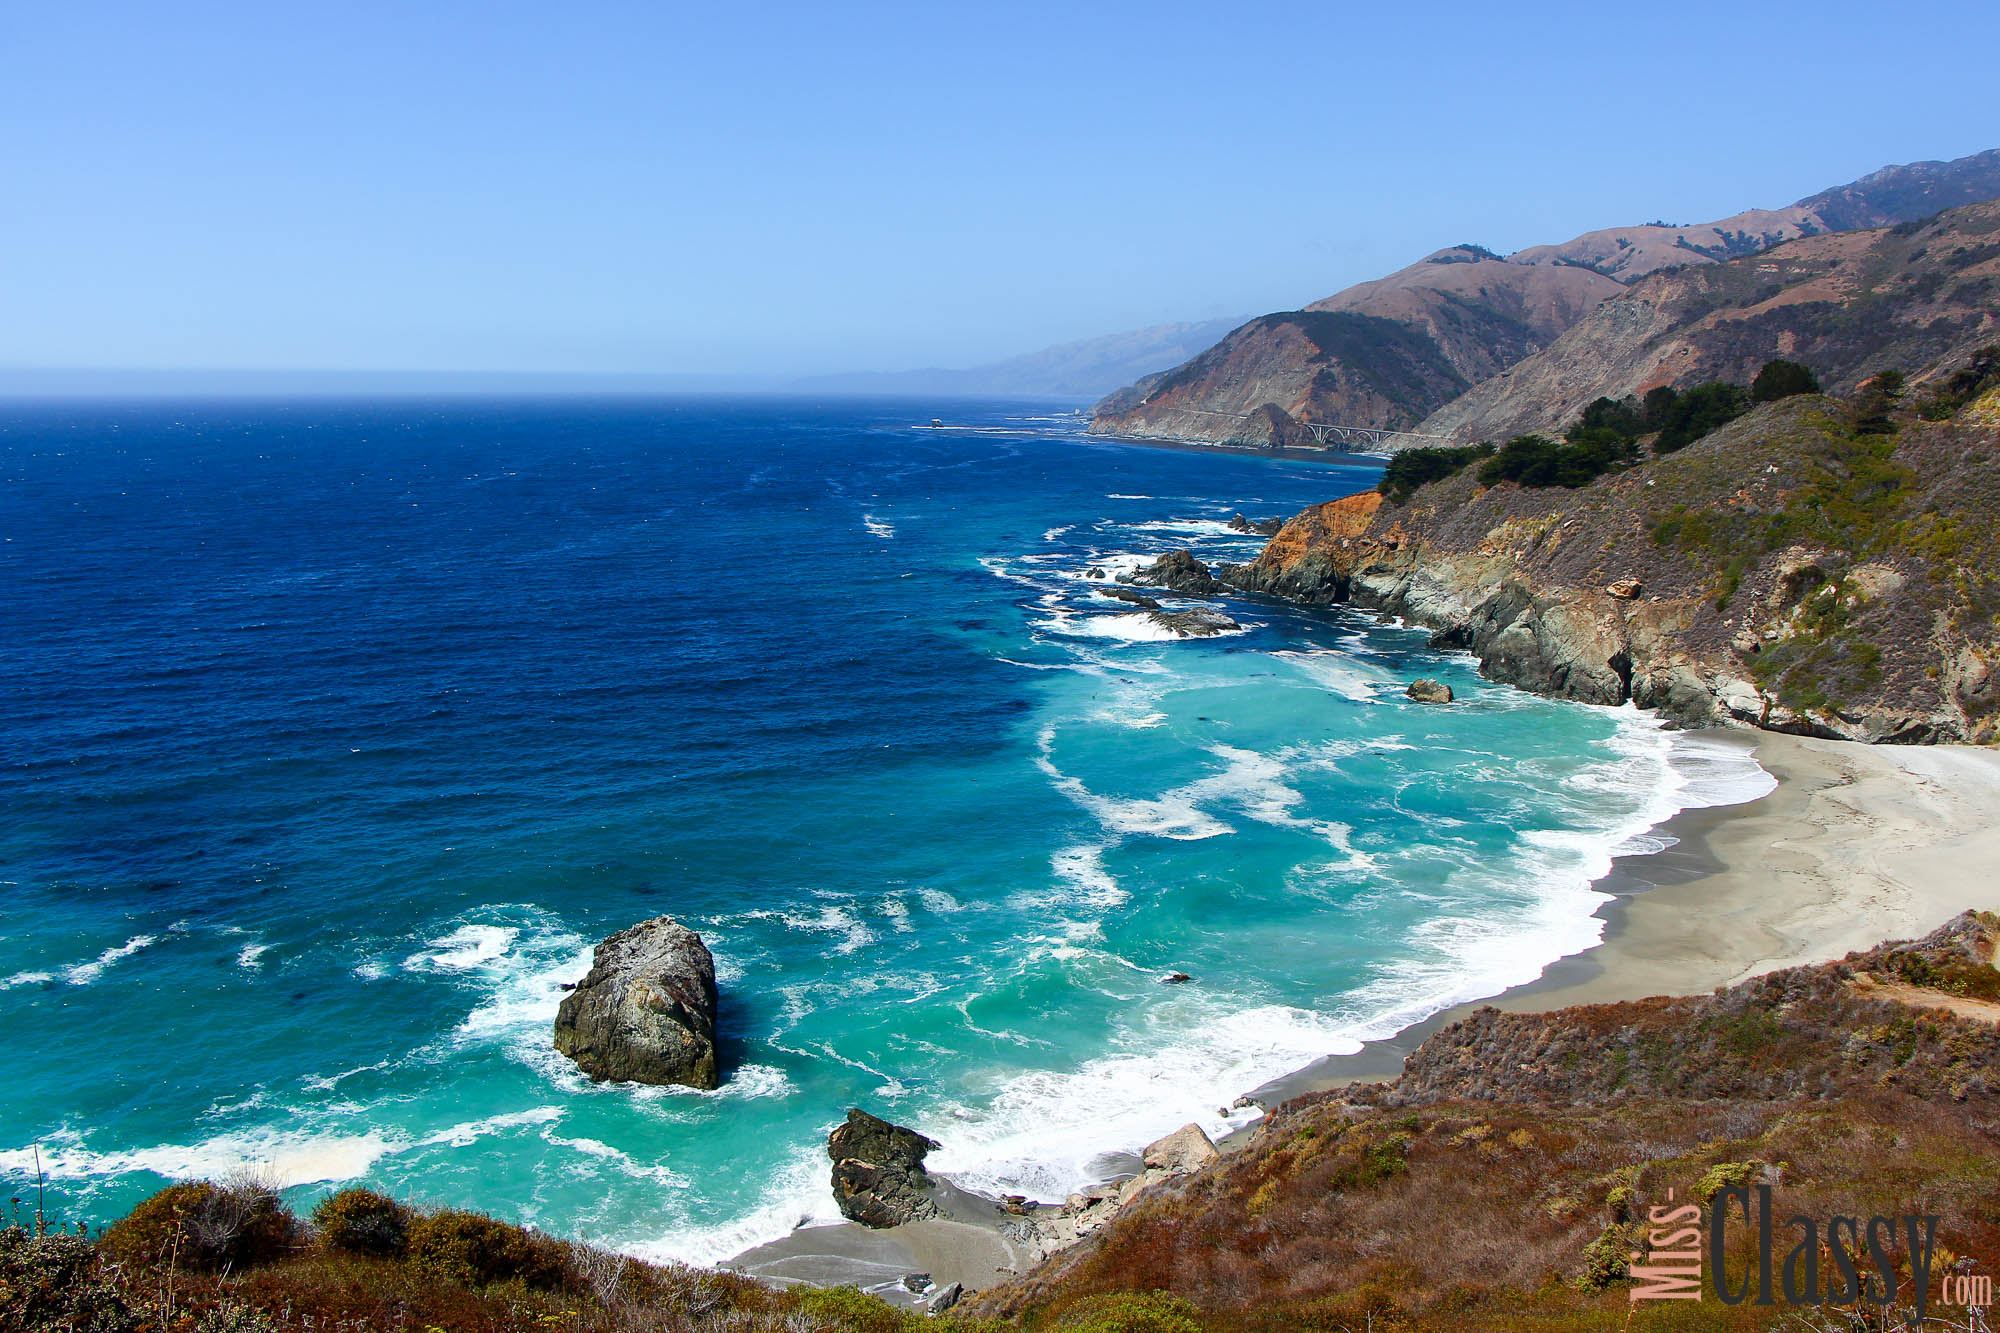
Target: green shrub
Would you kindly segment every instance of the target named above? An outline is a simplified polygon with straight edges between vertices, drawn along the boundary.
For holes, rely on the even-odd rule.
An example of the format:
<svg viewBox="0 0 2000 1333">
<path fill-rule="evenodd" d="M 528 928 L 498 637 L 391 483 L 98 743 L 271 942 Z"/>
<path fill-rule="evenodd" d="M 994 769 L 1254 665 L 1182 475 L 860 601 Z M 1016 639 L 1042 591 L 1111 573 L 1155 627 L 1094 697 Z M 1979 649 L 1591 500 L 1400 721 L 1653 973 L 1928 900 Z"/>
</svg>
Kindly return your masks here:
<svg viewBox="0 0 2000 1333">
<path fill-rule="evenodd" d="M 1583 486 L 1609 471 L 1627 466 L 1638 460 L 1634 442 L 1602 428 L 1585 432 L 1574 442 L 1558 443 L 1540 435 L 1523 435 L 1510 441 L 1482 465 L 1479 476 L 1480 483 L 1490 486 L 1509 480 L 1530 488 L 1559 486 L 1572 489 Z"/>
<path fill-rule="evenodd" d="M 1753 404 L 1761 404 L 1792 396 L 1820 392 L 1820 386 L 1813 372 L 1801 363 L 1782 359 L 1775 359 L 1766 363 L 1754 379 L 1751 386 L 1751 400 Z"/>
<path fill-rule="evenodd" d="M 260 1184 L 242 1181 L 223 1185 L 207 1182 L 183 1182 L 170 1186 L 146 1199 L 104 1233 L 103 1244 L 115 1258 L 141 1264 L 173 1264 L 195 1270 L 243 1269 L 273 1262 L 299 1247 L 299 1223 L 275 1192 Z"/>
<path fill-rule="evenodd" d="M 1681 449 L 1748 411 L 1751 405 L 1750 395 L 1739 385 L 1714 380 L 1678 393 L 1671 389 L 1656 389 L 1647 395 L 1645 415 L 1649 425 L 1656 423 L 1659 434 L 1654 444 L 1655 455 L 1665 455 Z"/>
<path fill-rule="evenodd" d="M 385 1195 L 354 1186 L 326 1197 L 315 1208 L 311 1216 L 317 1242 L 328 1249 L 376 1257 L 396 1257 L 405 1253 L 412 1216 L 410 1209 Z"/>
<path fill-rule="evenodd" d="M 406 1252 L 410 1261 L 442 1280 L 470 1287 L 513 1281 L 549 1290 L 562 1285 L 567 1272 L 558 1242 L 478 1213 L 446 1210 L 416 1218 L 408 1227 Z"/>
<path fill-rule="evenodd" d="M 1089 1298 L 1070 1307 L 1054 1327 L 1073 1333 L 1201 1333 L 1198 1309 L 1186 1300 L 1163 1291 L 1145 1293 L 1118 1292 Z"/>
<path fill-rule="evenodd" d="M 800 1290 L 796 1297 L 799 1310 L 826 1326 L 848 1333 L 915 1333 L 926 1326 L 927 1321 L 921 1316 L 897 1308 L 852 1286 Z"/>
<path fill-rule="evenodd" d="M 123 1333 L 134 1326 L 132 1316 L 119 1292 L 99 1271 L 97 1253 L 87 1240 L 65 1232 L 37 1237 L 18 1225 L 0 1229 L 0 1328 L 11 1330 L 59 1329 L 69 1333 Z"/>
<path fill-rule="evenodd" d="M 1760 1178 L 1766 1164 L 1759 1159 L 1740 1162 L 1725 1162 L 1716 1164 L 1707 1171 L 1697 1183 L 1693 1195 L 1705 1205 L 1722 1189 L 1750 1185 Z"/>
<path fill-rule="evenodd" d="M 1429 447 L 1402 451 L 1393 456 L 1378 483 L 1378 491 L 1398 504 L 1406 502 L 1414 491 L 1427 484 L 1450 477 L 1472 462 L 1493 454 L 1495 447 L 1489 443 L 1455 448 Z"/>
<path fill-rule="evenodd" d="M 1894 433 L 1897 428 L 1892 415 L 1900 403 L 1906 380 L 1902 372 L 1892 369 L 1881 372 L 1863 384 L 1849 406 L 1849 418 L 1853 431 L 1859 435 L 1885 435 Z"/>
<path fill-rule="evenodd" d="M 1961 408 L 2000 382 L 2000 345 L 1983 347 L 1974 353 L 1967 364 L 1954 372 L 1935 387 L 1932 393 L 1918 404 L 1918 412 L 1925 420 L 1940 421 L 1950 418 Z"/>
</svg>

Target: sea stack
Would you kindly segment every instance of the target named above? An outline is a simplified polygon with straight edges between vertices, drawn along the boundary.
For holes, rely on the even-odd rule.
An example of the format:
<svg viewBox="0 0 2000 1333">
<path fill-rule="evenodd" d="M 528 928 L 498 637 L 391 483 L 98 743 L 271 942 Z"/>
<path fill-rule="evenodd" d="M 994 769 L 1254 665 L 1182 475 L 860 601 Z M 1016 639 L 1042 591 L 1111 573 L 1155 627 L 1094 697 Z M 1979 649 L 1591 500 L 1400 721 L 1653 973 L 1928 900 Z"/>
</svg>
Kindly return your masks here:
<svg viewBox="0 0 2000 1333">
<path fill-rule="evenodd" d="M 908 1128 L 892 1124 L 857 1108 L 849 1110 L 847 1120 L 830 1133 L 827 1148 L 833 1163 L 832 1188 L 842 1215 L 869 1228 L 886 1228 L 934 1216 L 939 1212 L 931 1193 L 932 1181 L 922 1166 L 925 1156 L 942 1145 Z"/>
<path fill-rule="evenodd" d="M 1408 697 L 1420 703 L 1450 703 L 1455 698 L 1449 686 L 1434 679 L 1425 678 L 1412 681 L 1405 691 Z"/>
<path fill-rule="evenodd" d="M 561 1002 L 554 1028 L 554 1046 L 595 1081 L 623 1081 L 713 1089 L 719 1085 L 719 1065 L 715 1037 L 718 998 L 711 954 L 697 934 L 667 915 L 622 929 L 597 945 L 591 970 Z"/>
</svg>

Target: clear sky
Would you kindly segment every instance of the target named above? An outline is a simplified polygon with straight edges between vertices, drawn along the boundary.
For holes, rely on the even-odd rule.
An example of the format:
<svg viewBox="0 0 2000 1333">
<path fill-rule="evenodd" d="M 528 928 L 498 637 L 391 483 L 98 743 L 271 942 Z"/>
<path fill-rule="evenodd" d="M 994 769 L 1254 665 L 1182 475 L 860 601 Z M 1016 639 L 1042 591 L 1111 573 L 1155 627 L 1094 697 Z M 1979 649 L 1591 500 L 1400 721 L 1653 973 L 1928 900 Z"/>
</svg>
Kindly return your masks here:
<svg viewBox="0 0 2000 1333">
<path fill-rule="evenodd" d="M 1508 250 L 1626 221 L 1692 221 L 1787 202 L 1893 162 L 1957 156 L 2000 145 L 1991 3 L 1585 6 L 1296 3 L 963 4 L 497 3 L 65 3 L 0 5 L 0 366 L 783 373 L 976 364 L 1055 342 L 1154 323 L 1292 308 L 1461 240 Z"/>
</svg>

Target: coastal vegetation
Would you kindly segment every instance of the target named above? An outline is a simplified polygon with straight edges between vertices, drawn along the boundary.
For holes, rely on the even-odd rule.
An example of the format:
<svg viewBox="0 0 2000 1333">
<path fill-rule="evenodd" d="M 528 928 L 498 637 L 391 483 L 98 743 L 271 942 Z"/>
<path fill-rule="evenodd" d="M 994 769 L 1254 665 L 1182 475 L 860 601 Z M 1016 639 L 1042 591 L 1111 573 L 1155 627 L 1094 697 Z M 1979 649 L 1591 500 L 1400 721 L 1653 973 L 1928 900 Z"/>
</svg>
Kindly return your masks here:
<svg viewBox="0 0 2000 1333">
<path fill-rule="evenodd" d="M 1632 1254 L 1647 1254 L 1650 1210 L 1693 1203 L 1707 1232 L 1722 1188 L 1769 1186 L 1777 1218 L 1927 1214 L 1939 1218 L 1924 1328 L 1972 1328 L 1967 1311 L 1940 1305 L 1940 1277 L 2000 1253 L 2000 1167 L 1992 1114 L 2000 1104 L 2000 1035 L 1990 1010 L 1965 1011 L 1961 987 L 1985 988 L 2000 917 L 1969 913 L 1924 940 L 1856 953 L 1839 963 L 1785 970 L 1712 994 L 1515 1015 L 1485 1008 L 1428 1038 L 1396 1080 L 1303 1097 L 1278 1108 L 1245 1148 L 1183 1183 L 1151 1191 L 1093 1239 L 974 1302 L 977 1312 L 1053 1329 L 1086 1303 L 1119 1292 L 1187 1302 L 1192 1327 L 1217 1330 L 1712 1330 L 1893 1328 L 1914 1317 L 1917 1260 L 1898 1250 L 1893 1309 L 1844 1298 L 1828 1278 L 1802 1307 L 1633 1299 Z M 1757 1237 L 1742 1226 L 1726 1232 L 1726 1267 L 1733 1281 L 1758 1269 Z M 1778 1237 L 1781 1260 L 1796 1236 Z"/>
<path fill-rule="evenodd" d="M 1524 487 L 1579 489 L 1607 473 L 1641 463 L 1649 436 L 1653 455 L 1674 453 L 1745 413 L 1753 405 L 1818 390 L 1812 370 L 1795 362 L 1774 360 L 1766 364 L 1750 390 L 1719 380 L 1681 391 L 1658 385 L 1641 400 L 1601 397 L 1591 402 L 1558 442 L 1538 434 L 1519 435 L 1501 447 L 1491 443 L 1454 447 L 1426 447 L 1400 451 L 1387 464 L 1377 490 L 1401 505 L 1425 485 L 1447 479 L 1474 462 L 1482 462 L 1477 478 L 1484 487 L 1511 481 Z"/>
<path fill-rule="evenodd" d="M 915 1333 L 926 1321 L 853 1289 L 775 1288 L 725 1272 L 647 1263 L 583 1243 L 563 1240 L 472 1211 L 417 1209 L 370 1190 L 347 1188 L 320 1201 L 309 1223 L 295 1216 L 275 1192 L 253 1179 L 177 1183 L 153 1195 L 94 1240 L 77 1227 L 17 1216 L 0 1230 L 0 1328 L 12 1333 L 897 1333 Z M 959 1320 L 954 1327 L 979 1329 L 976 1321 Z"/>
</svg>

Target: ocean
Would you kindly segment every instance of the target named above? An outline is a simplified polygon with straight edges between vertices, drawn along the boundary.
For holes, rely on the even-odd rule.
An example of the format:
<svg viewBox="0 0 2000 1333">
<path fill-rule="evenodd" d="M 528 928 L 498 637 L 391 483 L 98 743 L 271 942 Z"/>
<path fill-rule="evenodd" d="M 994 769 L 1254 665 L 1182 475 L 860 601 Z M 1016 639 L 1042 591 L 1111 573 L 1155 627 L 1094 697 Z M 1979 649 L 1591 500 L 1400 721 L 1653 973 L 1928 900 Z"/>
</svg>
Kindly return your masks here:
<svg viewBox="0 0 2000 1333">
<path fill-rule="evenodd" d="M 1176 640 L 1092 581 L 1186 546 L 1206 561 L 1252 559 L 1262 541 L 1229 528 L 1373 485 L 1375 467 L 1093 441 L 1074 415 L 1026 403 L 633 399 L 6 404 L 0 411 L 0 1001 L 9 1078 L 0 1111 L 0 1183 L 24 1198 L 43 1169 L 54 1214 L 104 1223 L 171 1178 L 255 1171 L 304 1206 L 351 1181 L 653 1256 L 712 1263 L 810 1219 L 832 1219 L 824 1135 L 855 1104 L 941 1140 L 931 1164 L 967 1187 L 1059 1199 L 1129 1151 L 1191 1120 L 1217 1134 L 1258 1114 L 1229 1104 L 1262 1081 L 1519 982 L 1599 939 L 1597 878 L 1678 808 L 1748 799 L 1771 784 L 1738 750 L 1665 730 L 1648 714 L 1550 701 L 1480 680 L 1472 660 L 1364 613 L 1225 597 L 1240 632 Z M 718 959 L 726 1081 L 717 1092 L 591 1084 L 549 1046 L 554 1008 L 602 935 L 663 912 L 699 930 Z M 1434 708 L 1403 697 L 1417 675 L 1447 681 L 1461 702 Z"/>
</svg>

